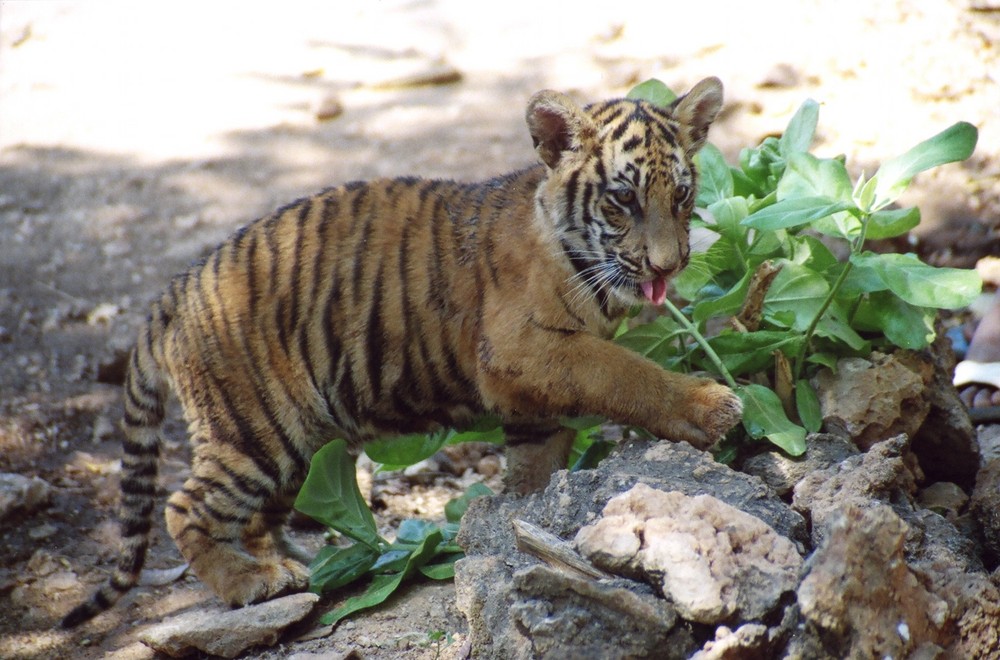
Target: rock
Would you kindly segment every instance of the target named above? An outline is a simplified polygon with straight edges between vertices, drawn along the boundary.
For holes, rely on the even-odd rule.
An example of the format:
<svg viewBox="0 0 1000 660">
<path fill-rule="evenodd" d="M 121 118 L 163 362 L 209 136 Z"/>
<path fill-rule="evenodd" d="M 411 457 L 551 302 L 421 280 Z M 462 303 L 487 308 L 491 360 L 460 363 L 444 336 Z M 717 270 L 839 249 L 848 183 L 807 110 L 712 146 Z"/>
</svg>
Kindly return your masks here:
<svg viewBox="0 0 1000 660">
<path fill-rule="evenodd" d="M 868 453 L 850 457 L 831 467 L 810 473 L 795 486 L 792 506 L 796 510 L 812 518 L 812 540 L 817 547 L 822 543 L 830 522 L 843 507 L 850 504 L 862 507 L 870 506 L 873 500 L 885 503 L 899 502 L 908 507 L 908 498 L 915 490 L 915 478 L 903 457 L 909 443 L 906 435 L 900 435 L 874 445 Z"/>
<path fill-rule="evenodd" d="M 343 114 L 344 107 L 339 97 L 335 95 L 328 95 L 321 99 L 315 111 L 315 116 L 318 121 L 328 121 L 336 118 Z"/>
<path fill-rule="evenodd" d="M 715 639 L 707 642 L 701 650 L 691 656 L 691 660 L 740 660 L 750 657 L 768 657 L 769 642 L 767 626 L 760 624 L 745 624 L 734 631 L 725 626 L 721 626 L 716 629 Z"/>
<path fill-rule="evenodd" d="M 971 497 L 969 508 L 980 529 L 984 549 L 988 563 L 995 566 L 1000 562 L 1000 459 L 995 459 L 980 470 L 976 480 L 976 485 Z"/>
<path fill-rule="evenodd" d="M 91 443 L 98 444 L 114 437 L 116 430 L 115 424 L 106 416 L 100 415 L 94 421 L 91 434 Z"/>
<path fill-rule="evenodd" d="M 766 89 L 786 89 L 795 87 L 802 83 L 803 76 L 793 65 L 783 62 L 776 64 L 769 69 L 761 80 L 755 85 L 759 88 Z"/>
<path fill-rule="evenodd" d="M 812 518 L 812 540 L 817 547 L 824 539 L 830 524 L 847 505 L 868 509 L 878 503 L 890 506 L 908 525 L 906 552 L 910 560 L 927 564 L 943 562 L 961 566 L 962 570 L 984 570 L 972 540 L 942 516 L 930 510 L 917 508 L 912 501 L 916 480 L 906 454 L 908 439 L 902 435 L 876 445 L 866 454 L 851 457 L 832 467 L 809 474 L 794 489 L 793 508 Z"/>
<path fill-rule="evenodd" d="M 828 524 L 828 532 L 822 545 L 807 562 L 807 573 L 798 589 L 798 602 L 807 624 L 817 630 L 826 654 L 835 657 L 903 658 L 915 653 L 947 646 L 951 636 L 947 627 L 949 608 L 947 602 L 929 591 L 905 561 L 903 549 L 908 527 L 888 506 L 876 505 L 865 508 L 849 503 Z"/>
<path fill-rule="evenodd" d="M 862 358 L 843 358 L 838 361 L 836 373 L 829 369 L 822 369 L 813 380 L 820 402 L 825 428 L 846 434 L 864 451 L 883 439 L 904 433 L 911 438 L 923 423 L 931 407 L 924 395 L 925 377 L 914 372 L 893 355 L 886 355 L 872 352 L 870 361 Z M 929 370 L 925 378 L 931 379 Z"/>
<path fill-rule="evenodd" d="M 659 490 L 674 490 L 690 495 L 709 494 L 734 507 L 755 516 L 802 549 L 808 542 L 804 519 L 776 497 L 758 478 L 738 473 L 688 445 L 632 439 L 623 443 L 593 471 L 557 472 L 544 492 L 522 497 L 507 495 L 474 499 L 462 520 L 459 540 L 467 555 L 457 563 L 455 582 L 458 606 L 467 616 L 472 657 L 479 659 L 531 657 L 533 642 L 524 633 L 529 625 L 533 636 L 544 636 L 543 648 L 559 648 L 556 641 L 578 650 L 585 640 L 604 650 L 609 640 L 627 640 L 632 648 L 677 649 L 681 655 L 693 652 L 706 640 L 688 639 L 687 627 L 675 624 L 666 634 L 661 626 L 637 630 L 630 616 L 607 614 L 616 602 L 632 599 L 635 612 L 647 607 L 668 605 L 644 583 L 621 579 L 578 588 L 579 581 L 550 579 L 542 591 L 532 591 L 530 568 L 543 566 L 534 556 L 516 550 L 512 520 L 524 520 L 564 539 L 572 539 L 582 526 L 596 521 L 608 500 L 640 483 Z M 588 626 L 584 612 L 578 608 L 586 588 L 598 593 L 603 629 L 591 636 L 574 637 L 569 621 L 576 620 L 576 626 Z M 552 613 L 553 629 L 545 629 L 543 612 Z M 628 591 L 634 596 L 625 596 L 623 591 L 605 592 L 604 587 Z M 711 635 L 715 631 L 698 628 L 698 635 Z M 581 653 L 574 657 L 608 657 Z M 577 595 L 561 596 L 568 589 Z"/>
<path fill-rule="evenodd" d="M 47 482 L 37 476 L 29 478 L 15 473 L 0 473 L 0 522 L 16 512 L 29 513 L 47 504 L 51 498 L 52 488 Z"/>
<path fill-rule="evenodd" d="M 959 485 L 949 482 L 936 482 L 920 490 L 917 497 L 918 503 L 923 507 L 931 510 L 943 516 L 950 521 L 955 521 L 970 498 Z"/>
<path fill-rule="evenodd" d="M 582 528 L 575 537 L 578 550 L 598 567 L 613 573 L 639 578 L 652 584 L 674 605 L 684 619 L 698 623 L 715 624 L 731 620 L 759 620 L 776 608 L 783 594 L 795 590 L 802 561 L 793 544 L 758 519 L 707 495 L 690 497 L 680 493 L 655 490 L 644 484 L 638 484 L 627 492 L 611 499 L 597 522 Z"/>
<path fill-rule="evenodd" d="M 650 593 L 638 593 L 613 582 L 601 582 L 563 573 L 543 565 L 533 565 L 514 573 L 514 587 L 519 597 L 511 607 L 511 621 L 524 636 L 523 648 L 530 651 L 523 657 L 544 658 L 603 657 L 639 657 L 655 655 L 666 658 L 685 658 L 694 648 L 694 641 L 683 627 L 675 627 L 678 616 L 668 603 Z"/>
<path fill-rule="evenodd" d="M 1000 459 L 1000 424 L 992 424 L 980 427 L 977 439 L 981 454 L 981 459 L 980 467 L 983 467 L 994 460 Z"/>
<path fill-rule="evenodd" d="M 235 657 L 250 647 L 274 644 L 286 628 L 307 616 L 319 599 L 318 595 L 310 593 L 301 593 L 234 610 L 196 610 L 174 617 L 147 630 L 141 634 L 141 640 L 155 650 L 173 657 L 179 657 L 197 651 L 228 658 Z"/>
<path fill-rule="evenodd" d="M 423 69 L 415 72 L 377 82 L 369 86 L 374 89 L 393 89 L 456 84 L 462 81 L 464 77 L 461 71 L 446 62 L 435 62 Z"/>
<path fill-rule="evenodd" d="M 759 477 L 780 496 L 789 493 L 800 480 L 813 471 L 826 468 L 839 463 L 850 456 L 858 454 L 859 450 L 849 439 L 833 434 L 810 434 L 806 441 L 806 452 L 800 457 L 792 458 L 780 451 L 769 451 L 747 458 L 741 467 L 744 472 Z"/>
</svg>

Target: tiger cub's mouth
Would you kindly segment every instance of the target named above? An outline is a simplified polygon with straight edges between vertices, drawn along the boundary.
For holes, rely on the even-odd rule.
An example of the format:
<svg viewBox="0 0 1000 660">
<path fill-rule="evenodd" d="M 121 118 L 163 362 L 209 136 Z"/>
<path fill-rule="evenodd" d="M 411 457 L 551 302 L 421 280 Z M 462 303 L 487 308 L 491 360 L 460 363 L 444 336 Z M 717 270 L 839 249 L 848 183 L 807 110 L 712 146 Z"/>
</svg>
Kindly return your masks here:
<svg viewBox="0 0 1000 660">
<path fill-rule="evenodd" d="M 658 306 L 663 304 L 666 298 L 667 282 L 666 277 L 660 276 L 647 281 L 639 282 L 639 286 L 644 297 L 654 306 Z"/>
</svg>

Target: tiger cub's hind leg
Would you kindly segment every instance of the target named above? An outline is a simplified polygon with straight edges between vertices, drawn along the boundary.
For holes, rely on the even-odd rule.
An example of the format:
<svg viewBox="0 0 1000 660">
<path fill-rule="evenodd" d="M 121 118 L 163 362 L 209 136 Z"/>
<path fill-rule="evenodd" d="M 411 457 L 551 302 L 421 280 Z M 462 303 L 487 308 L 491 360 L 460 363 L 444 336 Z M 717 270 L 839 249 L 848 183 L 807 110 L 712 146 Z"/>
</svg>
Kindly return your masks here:
<svg viewBox="0 0 1000 660">
<path fill-rule="evenodd" d="M 277 496 L 265 505 L 264 509 L 254 515 L 243 534 L 243 544 L 250 554 L 263 559 L 274 557 L 285 560 L 286 566 L 291 569 L 298 563 L 297 570 L 308 576 L 307 567 L 313 557 L 305 550 L 296 544 L 288 535 L 286 526 L 294 503 L 296 492 L 293 490 Z"/>
<path fill-rule="evenodd" d="M 540 423 L 504 424 L 507 464 L 507 469 L 504 481 L 505 491 L 521 494 L 528 494 L 543 490 L 548 484 L 553 472 L 565 468 L 576 436 L 576 431 L 562 426 L 555 422 Z"/>
<path fill-rule="evenodd" d="M 167 529 L 194 573 L 225 602 L 237 607 L 269 599 L 287 593 L 301 591 L 308 587 L 308 569 L 299 561 L 273 550 L 279 546 L 268 532 L 274 516 L 262 512 L 273 498 L 259 478 L 240 477 L 237 468 L 226 465 L 220 457 L 209 460 L 194 460 L 191 476 L 181 489 L 169 498 L 166 513 Z M 249 548 L 243 544 L 249 538 L 251 543 Z M 253 554 L 251 548 L 260 554 Z"/>
</svg>

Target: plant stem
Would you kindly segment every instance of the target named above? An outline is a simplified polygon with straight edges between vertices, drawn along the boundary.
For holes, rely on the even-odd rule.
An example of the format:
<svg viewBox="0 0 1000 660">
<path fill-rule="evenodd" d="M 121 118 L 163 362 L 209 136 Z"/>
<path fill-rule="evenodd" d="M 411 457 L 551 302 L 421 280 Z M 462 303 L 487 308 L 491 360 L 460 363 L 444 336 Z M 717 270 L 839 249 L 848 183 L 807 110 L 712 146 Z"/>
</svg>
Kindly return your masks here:
<svg viewBox="0 0 1000 660">
<path fill-rule="evenodd" d="M 818 324 L 837 295 L 847 276 L 854 266 L 848 259 L 844 268 L 832 285 L 826 298 L 815 316 L 806 330 L 803 343 L 796 356 L 793 371 L 793 382 L 798 382 L 805 362 L 805 355 Z M 850 244 L 851 255 L 859 254 L 865 240 L 868 222 L 871 214 L 865 213 L 861 219 L 861 229 L 858 239 Z"/>
<path fill-rule="evenodd" d="M 713 364 L 724 379 L 729 387 L 735 389 L 737 385 L 734 379 L 717 354 L 698 330 L 696 326 L 667 298 L 665 305 L 675 319 L 696 342 L 705 351 L 706 355 Z"/>
</svg>

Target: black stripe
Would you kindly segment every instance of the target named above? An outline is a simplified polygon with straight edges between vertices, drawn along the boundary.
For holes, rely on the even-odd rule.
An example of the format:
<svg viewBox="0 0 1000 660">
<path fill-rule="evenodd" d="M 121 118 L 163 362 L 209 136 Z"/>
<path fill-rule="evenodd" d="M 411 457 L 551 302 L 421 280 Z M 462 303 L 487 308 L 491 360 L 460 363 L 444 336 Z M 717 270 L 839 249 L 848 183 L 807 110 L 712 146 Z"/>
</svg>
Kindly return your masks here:
<svg viewBox="0 0 1000 660">
<path fill-rule="evenodd" d="M 147 497 L 151 497 L 155 496 L 155 483 L 151 480 L 140 480 L 125 477 L 121 479 L 119 488 L 123 494 Z"/>
<path fill-rule="evenodd" d="M 287 335 L 292 334 L 300 323 L 301 291 L 301 283 L 304 236 L 305 225 L 312 208 L 312 200 L 305 200 L 299 210 L 297 221 L 294 225 L 295 237 L 293 253 L 290 257 L 291 272 L 289 276 L 291 288 L 290 295 L 290 310 L 284 325 L 278 327 L 282 329 L 287 327 L 287 332 L 281 332 L 281 336 L 286 336 L 281 341 L 286 353 L 289 353 Z"/>
<path fill-rule="evenodd" d="M 265 239 L 267 244 L 269 263 L 269 293 L 272 299 L 277 295 L 279 276 L 279 265 L 282 261 L 280 251 L 276 235 L 276 228 L 278 216 L 272 216 L 264 225 Z"/>
<path fill-rule="evenodd" d="M 344 188 L 350 192 L 356 193 L 351 200 L 350 216 L 352 219 L 350 230 L 351 235 L 355 232 L 362 217 L 361 210 L 370 195 L 370 187 L 362 183 L 354 182 Z M 373 212 L 370 209 L 369 213 Z"/>
<path fill-rule="evenodd" d="M 146 517 L 141 519 L 133 519 L 122 522 L 122 536 L 126 538 L 136 536 L 144 536 L 149 533 L 151 526 L 150 518 Z"/>
<path fill-rule="evenodd" d="M 265 485 L 258 481 L 250 475 L 245 475 L 238 473 L 229 466 L 216 459 L 212 459 L 221 472 L 227 476 L 238 490 L 249 498 L 267 500 L 277 489 L 277 482 L 272 486 Z M 199 480 L 210 483 L 219 488 L 235 499 L 231 489 L 223 483 L 203 477 L 198 477 Z"/>
<path fill-rule="evenodd" d="M 534 327 L 544 331 L 562 335 L 563 336 L 570 336 L 578 333 L 578 329 L 553 326 L 548 325 L 540 322 L 532 316 L 528 320 L 529 324 Z"/>
<path fill-rule="evenodd" d="M 620 140 L 630 128 L 635 118 L 634 114 L 628 117 L 612 130 L 610 137 L 610 141 L 616 142 Z"/>
<path fill-rule="evenodd" d="M 367 323 L 367 337 L 366 350 L 368 378 L 372 393 L 372 398 L 376 401 L 380 398 L 382 390 L 382 362 L 386 338 L 382 324 L 382 301 L 384 294 L 383 270 L 384 262 L 380 259 L 373 288 Z"/>
<path fill-rule="evenodd" d="M 626 152 L 630 152 L 643 145 L 647 142 L 642 135 L 635 135 L 626 140 L 622 145 L 623 150 Z M 646 136 L 648 140 L 648 132 Z"/>
<path fill-rule="evenodd" d="M 428 260 L 427 271 L 429 275 L 428 296 L 428 306 L 440 312 L 444 312 L 447 306 L 445 298 L 446 280 L 442 265 L 444 256 L 439 248 L 441 231 L 447 214 L 443 212 L 444 200 L 440 196 L 435 201 L 431 214 L 431 249 L 428 253 Z"/>
<path fill-rule="evenodd" d="M 346 351 L 342 353 L 342 361 L 339 363 L 343 365 L 343 372 L 340 376 L 337 386 L 338 399 L 350 419 L 355 422 L 359 419 L 356 389 L 354 383 L 353 375 L 354 369 L 349 353 Z"/>
<path fill-rule="evenodd" d="M 355 247 L 353 258 L 354 260 L 352 278 L 352 301 L 354 305 L 358 305 L 361 297 L 361 288 L 365 264 L 367 256 L 371 251 L 369 247 L 369 243 L 374 230 L 375 211 L 373 209 L 365 221 L 360 238 Z"/>
</svg>

